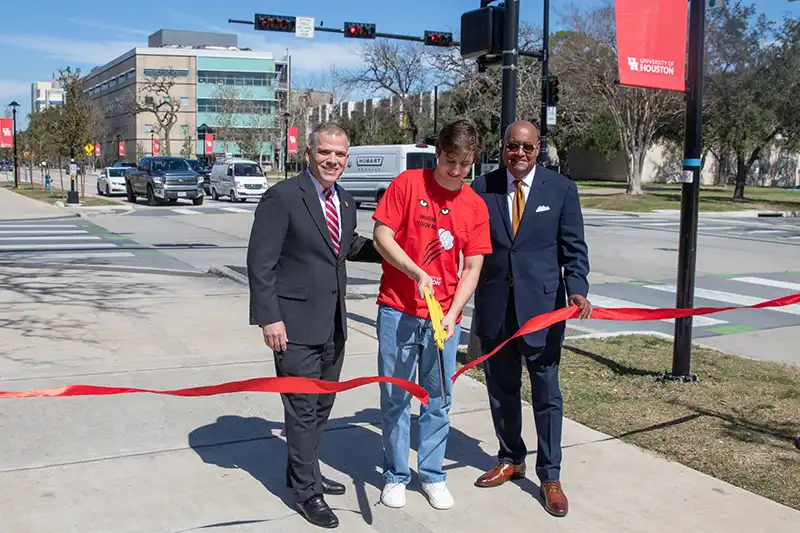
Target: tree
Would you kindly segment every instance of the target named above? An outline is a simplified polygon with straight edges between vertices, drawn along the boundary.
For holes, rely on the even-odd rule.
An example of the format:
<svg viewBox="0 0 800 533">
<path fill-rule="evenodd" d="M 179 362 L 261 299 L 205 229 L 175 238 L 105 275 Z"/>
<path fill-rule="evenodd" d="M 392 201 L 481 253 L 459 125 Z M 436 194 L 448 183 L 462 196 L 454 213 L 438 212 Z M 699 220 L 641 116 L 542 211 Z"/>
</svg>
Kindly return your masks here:
<svg viewBox="0 0 800 533">
<path fill-rule="evenodd" d="M 185 123 L 182 127 L 184 139 L 181 151 L 181 156 L 188 159 L 192 158 L 194 154 L 195 150 L 193 139 L 190 132 L 190 127 L 188 123 Z"/>
<path fill-rule="evenodd" d="M 171 93 L 177 82 L 176 76 L 168 72 L 172 69 L 168 69 L 166 73 L 159 73 L 155 75 L 146 77 L 146 81 L 138 86 L 138 92 L 132 104 L 132 112 L 136 114 L 147 113 L 153 115 L 156 127 L 155 131 L 162 135 L 165 155 L 171 155 L 170 136 L 172 129 L 179 119 L 180 100 L 173 97 Z"/>
<path fill-rule="evenodd" d="M 580 114 L 588 121 L 604 116 L 610 116 L 616 127 L 621 146 L 628 162 L 627 193 L 631 195 L 644 195 L 641 184 L 645 156 L 660 132 L 680 111 L 680 97 L 673 92 L 649 89 L 622 87 L 615 82 L 618 71 L 614 7 L 608 4 L 601 7 L 588 9 L 584 12 L 574 9 L 569 17 L 569 38 L 559 44 L 558 54 L 554 56 L 560 76 L 568 82 L 574 105 L 581 107 Z"/>
<path fill-rule="evenodd" d="M 64 101 L 52 115 L 55 120 L 55 126 L 67 155 L 80 154 L 84 145 L 90 140 L 90 134 L 93 123 L 93 117 L 94 113 L 91 106 L 84 96 L 84 89 L 79 69 L 73 70 L 70 66 L 58 71 L 57 81 L 64 91 Z"/>
</svg>

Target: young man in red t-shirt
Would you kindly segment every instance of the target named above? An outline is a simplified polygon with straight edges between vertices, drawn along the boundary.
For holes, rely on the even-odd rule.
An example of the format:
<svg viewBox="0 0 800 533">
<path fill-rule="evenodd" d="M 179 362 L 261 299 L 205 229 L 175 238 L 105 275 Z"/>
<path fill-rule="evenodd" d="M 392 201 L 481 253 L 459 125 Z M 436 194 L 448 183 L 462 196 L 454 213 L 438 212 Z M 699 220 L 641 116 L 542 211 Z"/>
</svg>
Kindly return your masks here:
<svg viewBox="0 0 800 533">
<path fill-rule="evenodd" d="M 418 471 L 423 490 L 434 509 L 449 509 L 454 501 L 445 484 L 446 476 L 442 469 L 449 429 L 452 383 L 459 340 L 461 312 L 475 290 L 485 254 L 491 253 L 488 210 L 483 200 L 463 182 L 481 149 L 481 139 L 473 123 L 461 119 L 444 127 L 439 134 L 436 146 L 437 168 L 405 171 L 394 179 L 381 200 L 373 216 L 376 222 L 373 243 L 384 259 L 378 304 L 379 374 L 414 381 L 419 364 L 419 382 L 430 394 L 429 404 L 421 406 L 419 422 Z M 410 393 L 385 382 L 380 385 L 384 454 L 384 486 L 380 500 L 388 507 L 405 506 L 405 486 L 409 482 L 410 420 Z M 444 314 L 442 325 L 448 335 L 443 350 L 446 397 L 442 399 L 438 352 L 423 291 L 426 286 L 440 303 Z M 463 267 L 459 279 L 459 265 L 463 254 Z"/>
</svg>

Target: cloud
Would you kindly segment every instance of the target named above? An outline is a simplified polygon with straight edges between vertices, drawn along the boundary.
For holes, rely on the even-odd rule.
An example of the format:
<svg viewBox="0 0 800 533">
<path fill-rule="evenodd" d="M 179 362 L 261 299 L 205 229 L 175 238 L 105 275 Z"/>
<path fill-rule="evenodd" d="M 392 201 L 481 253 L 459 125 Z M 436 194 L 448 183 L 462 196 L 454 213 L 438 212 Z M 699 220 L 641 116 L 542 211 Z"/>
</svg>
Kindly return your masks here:
<svg viewBox="0 0 800 533">
<path fill-rule="evenodd" d="M 27 93 L 29 96 L 31 84 L 30 82 L 0 80 L 0 109 L 12 100 L 17 100 L 20 104 L 24 104 L 20 99 L 20 95 L 24 95 Z M 28 102 L 30 97 L 28 96 Z"/>
<path fill-rule="evenodd" d="M 28 35 L 9 35 L 4 38 L 5 43 L 16 47 L 45 53 L 49 58 L 64 60 L 68 62 L 95 65 L 104 64 L 137 46 L 141 46 L 142 42 L 117 40 L 107 41 L 82 41 L 55 37 Z"/>
<path fill-rule="evenodd" d="M 287 48 L 292 59 L 292 72 L 311 72 L 327 70 L 332 66 L 342 69 L 357 68 L 363 64 L 359 53 L 359 45 L 355 43 L 331 43 L 315 42 L 300 38 L 288 45 L 282 45 L 270 40 L 264 36 L 255 34 L 238 33 L 239 45 L 258 51 L 271 51 L 275 57 L 283 57 Z"/>
</svg>

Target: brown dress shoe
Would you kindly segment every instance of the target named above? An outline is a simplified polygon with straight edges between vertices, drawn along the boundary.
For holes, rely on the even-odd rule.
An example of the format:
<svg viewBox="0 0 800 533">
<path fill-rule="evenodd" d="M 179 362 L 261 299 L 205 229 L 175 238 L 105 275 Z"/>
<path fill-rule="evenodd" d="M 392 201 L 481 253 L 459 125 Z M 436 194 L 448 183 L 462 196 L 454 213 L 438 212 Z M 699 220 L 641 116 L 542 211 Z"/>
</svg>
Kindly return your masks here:
<svg viewBox="0 0 800 533">
<path fill-rule="evenodd" d="M 545 508 L 552 516 L 562 517 L 567 515 L 568 511 L 568 500 L 562 489 L 561 485 L 559 481 L 547 481 L 541 484 L 541 494 L 545 501 Z"/>
<path fill-rule="evenodd" d="M 490 487 L 496 487 L 501 485 L 509 480 L 520 479 L 525 477 L 526 466 L 524 462 L 519 465 L 514 465 L 507 463 L 500 463 L 498 466 L 482 475 L 476 481 L 474 486 L 487 488 Z"/>
</svg>

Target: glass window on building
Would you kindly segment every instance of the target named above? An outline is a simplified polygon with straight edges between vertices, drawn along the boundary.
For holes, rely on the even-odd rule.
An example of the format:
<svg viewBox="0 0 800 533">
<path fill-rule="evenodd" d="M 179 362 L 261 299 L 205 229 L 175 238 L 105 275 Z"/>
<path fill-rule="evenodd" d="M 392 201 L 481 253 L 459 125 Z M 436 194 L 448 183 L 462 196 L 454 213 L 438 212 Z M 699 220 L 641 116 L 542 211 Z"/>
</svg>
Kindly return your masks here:
<svg viewBox="0 0 800 533">
<path fill-rule="evenodd" d="M 202 98 L 198 98 L 197 103 L 197 111 L 200 113 L 231 113 L 229 112 L 270 114 L 274 112 L 276 105 L 275 101 L 245 100 L 239 100 L 232 102 L 221 99 Z"/>
<path fill-rule="evenodd" d="M 218 71 L 202 70 L 198 72 L 198 83 L 205 84 L 216 84 L 246 86 L 266 86 L 270 85 L 269 80 L 273 73 L 263 72 L 248 72 L 226 71 Z"/>
<path fill-rule="evenodd" d="M 183 106 L 188 106 L 189 102 L 189 98 L 185 96 L 182 96 L 180 99 L 180 104 Z"/>
</svg>

